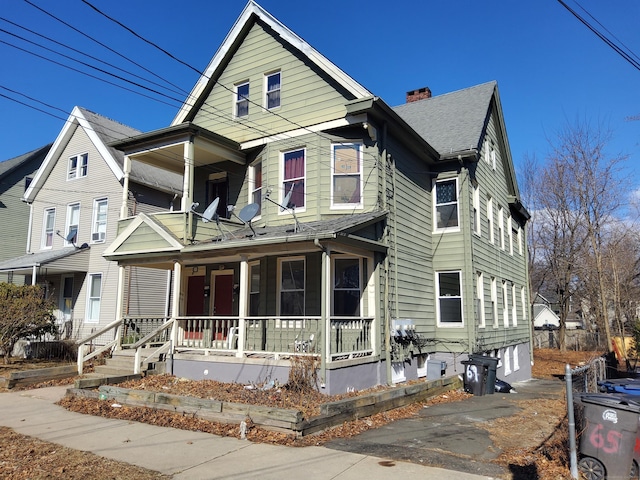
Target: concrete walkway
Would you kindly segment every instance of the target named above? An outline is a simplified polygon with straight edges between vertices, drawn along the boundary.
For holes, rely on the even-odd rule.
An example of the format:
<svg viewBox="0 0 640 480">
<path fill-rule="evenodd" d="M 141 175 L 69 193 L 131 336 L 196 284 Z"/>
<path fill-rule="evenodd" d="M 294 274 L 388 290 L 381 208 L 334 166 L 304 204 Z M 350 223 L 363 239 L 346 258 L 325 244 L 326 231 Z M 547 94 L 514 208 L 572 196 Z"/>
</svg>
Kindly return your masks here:
<svg viewBox="0 0 640 480">
<path fill-rule="evenodd" d="M 0 394 L 0 425 L 9 427 L 20 433 L 79 450 L 88 451 L 100 456 L 154 470 L 171 476 L 175 479 L 248 479 L 259 478 L 263 480 L 372 480 L 394 478 L 429 480 L 466 480 L 492 478 L 355 453 L 333 450 L 322 447 L 306 447 L 300 448 L 268 445 L 203 433 L 149 425 L 142 423 L 91 416 L 68 411 L 54 404 L 65 394 L 66 387 L 50 387 L 41 389 Z M 95 478 L 100 478 L 100 473 L 96 472 Z"/>
</svg>

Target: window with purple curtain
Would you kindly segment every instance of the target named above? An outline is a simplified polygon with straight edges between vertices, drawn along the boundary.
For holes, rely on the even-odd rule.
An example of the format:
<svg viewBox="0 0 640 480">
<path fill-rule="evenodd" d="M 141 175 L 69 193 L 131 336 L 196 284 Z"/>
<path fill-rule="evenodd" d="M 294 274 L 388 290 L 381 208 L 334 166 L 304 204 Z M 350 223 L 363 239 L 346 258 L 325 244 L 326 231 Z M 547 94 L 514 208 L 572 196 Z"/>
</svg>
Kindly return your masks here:
<svg viewBox="0 0 640 480">
<path fill-rule="evenodd" d="M 301 208 L 305 206 L 305 150 L 302 149 L 284 153 L 284 169 L 283 198 L 293 188 L 293 192 L 288 205 L 282 205 L 285 207 L 290 207 Z"/>
</svg>

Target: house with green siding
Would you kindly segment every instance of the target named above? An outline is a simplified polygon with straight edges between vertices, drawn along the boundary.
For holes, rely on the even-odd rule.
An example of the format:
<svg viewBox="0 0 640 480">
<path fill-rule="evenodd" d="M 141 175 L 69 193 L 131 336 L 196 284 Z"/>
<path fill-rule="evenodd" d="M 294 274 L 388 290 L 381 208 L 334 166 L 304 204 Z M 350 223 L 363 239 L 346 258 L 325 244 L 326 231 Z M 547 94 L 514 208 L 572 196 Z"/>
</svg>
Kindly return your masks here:
<svg viewBox="0 0 640 480">
<path fill-rule="evenodd" d="M 154 269 L 161 278 L 172 274 L 170 315 L 153 317 L 122 314 L 119 328 L 120 347 L 138 349 L 134 370 L 167 359 L 167 370 L 182 377 L 253 383 L 275 380 L 286 383 L 293 357 L 307 357 L 317 370 L 319 388 L 326 393 L 338 393 L 383 384 L 461 374 L 469 353 L 498 357 L 498 377 L 511 382 L 530 378 L 532 356 L 525 227 L 529 215 L 520 200 L 496 82 L 491 82 L 435 97 L 427 88 L 407 92 L 407 103 L 393 108 L 357 82 L 256 3 L 250 0 L 169 127 L 114 141 L 109 146 L 124 152 L 123 192 L 127 192 L 136 166 L 151 165 L 182 177 L 181 203 L 172 211 L 122 212 L 115 237 L 102 254 L 121 270 L 134 267 Z M 115 297 L 125 304 L 130 294 L 122 281 Z M 143 338 L 132 345 L 131 331 Z"/>
<path fill-rule="evenodd" d="M 0 222 L 3 234 L 3 245 L 0 251 L 0 262 L 23 254 L 25 254 L 26 248 L 29 220 L 29 206 L 22 201 L 23 195 L 41 164 L 51 145 L 47 145 L 17 157 L 0 162 Z M 24 276 L 0 272 L 0 282 L 7 282 L 19 284 L 24 283 Z"/>
<path fill-rule="evenodd" d="M 116 235 L 118 219 L 123 215 L 147 211 L 170 211 L 173 200 L 181 194 L 182 176 L 148 166 L 142 165 L 131 172 L 126 199 L 122 187 L 124 156 L 121 152 L 106 145 L 114 140 L 139 135 L 139 131 L 80 107 L 75 107 L 52 145 L 44 150 L 39 166 L 26 189 L 22 186 L 18 197 L 26 209 L 26 223 L 22 226 L 26 239 L 20 252 L 0 262 L 0 274 L 22 276 L 23 283 L 42 285 L 47 296 L 52 296 L 57 306 L 55 313 L 62 337 L 79 340 L 100 330 L 126 313 L 164 316 L 169 308 L 167 290 L 171 275 L 158 276 L 156 271 L 141 267 L 130 268 L 123 272 L 101 255 Z M 120 280 L 129 293 L 125 304 L 116 304 L 116 293 Z M 112 335 L 94 337 L 91 342 L 103 343 L 114 339 Z"/>
</svg>

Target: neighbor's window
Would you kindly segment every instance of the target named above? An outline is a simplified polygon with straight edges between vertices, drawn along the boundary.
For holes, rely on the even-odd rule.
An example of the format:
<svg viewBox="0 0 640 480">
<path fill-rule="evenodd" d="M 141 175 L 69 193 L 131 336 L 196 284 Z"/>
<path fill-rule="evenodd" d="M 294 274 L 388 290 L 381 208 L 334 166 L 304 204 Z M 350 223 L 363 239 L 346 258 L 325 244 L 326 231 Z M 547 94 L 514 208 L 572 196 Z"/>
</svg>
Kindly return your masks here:
<svg viewBox="0 0 640 480">
<path fill-rule="evenodd" d="M 245 82 L 235 85 L 234 91 L 235 103 L 235 117 L 243 117 L 248 115 L 249 111 L 249 82 Z"/>
<path fill-rule="evenodd" d="M 102 278 L 102 274 L 89 274 L 88 286 L 89 288 L 88 294 L 87 311 L 86 320 L 89 322 L 95 322 L 99 321 L 100 315 L 101 290 Z"/>
<path fill-rule="evenodd" d="M 498 208 L 498 241 L 501 249 L 503 250 L 505 249 L 504 228 L 504 213 L 503 209 L 500 205 Z"/>
<path fill-rule="evenodd" d="M 495 329 L 499 326 L 498 309 L 497 285 L 497 280 L 495 277 L 491 277 L 491 301 L 492 307 L 493 325 Z"/>
<path fill-rule="evenodd" d="M 507 282 L 503 280 L 502 283 L 502 289 L 503 311 L 503 317 L 504 327 L 509 327 L 509 310 L 508 293 Z"/>
<path fill-rule="evenodd" d="M 437 181 L 435 185 L 436 197 L 436 230 L 442 230 L 450 228 L 458 227 L 459 223 L 458 218 L 458 206 L 457 183 L 457 179 L 451 179 L 449 180 Z"/>
<path fill-rule="evenodd" d="M 67 210 L 67 214 L 65 234 L 65 246 L 74 245 L 78 240 L 79 219 L 80 211 L 80 203 L 68 205 Z"/>
<path fill-rule="evenodd" d="M 332 206 L 336 207 L 345 206 L 350 208 L 361 205 L 362 194 L 361 190 L 362 186 L 362 144 L 337 144 L 332 146 Z"/>
<path fill-rule="evenodd" d="M 68 167 L 68 179 L 73 179 L 87 176 L 88 160 L 88 153 L 83 154 L 70 157 Z"/>
<path fill-rule="evenodd" d="M 494 235 L 494 227 L 493 204 L 493 198 L 490 196 L 488 196 L 487 201 L 487 216 L 489 235 L 489 241 L 493 244 L 495 240 Z"/>
<path fill-rule="evenodd" d="M 462 313 L 461 278 L 461 272 L 457 271 L 453 272 L 437 272 L 438 309 L 439 324 L 453 324 L 462 325 L 463 320 Z"/>
<path fill-rule="evenodd" d="M 299 315 L 304 315 L 305 311 L 305 259 L 282 259 L 281 264 L 280 299 L 280 315 L 284 316 Z"/>
<path fill-rule="evenodd" d="M 251 166 L 250 171 L 249 185 L 250 195 L 249 203 L 256 203 L 260 207 L 258 210 L 256 216 L 261 215 L 262 195 L 262 162 L 258 162 Z"/>
<path fill-rule="evenodd" d="M 49 208 L 44 211 L 44 222 L 42 244 L 42 248 L 51 248 L 53 245 L 53 240 L 55 229 L 55 215 L 56 211 L 55 208 Z"/>
<path fill-rule="evenodd" d="M 336 258 L 334 262 L 333 303 L 333 314 L 337 316 L 360 316 L 361 279 L 360 278 L 360 259 L 356 258 Z"/>
<path fill-rule="evenodd" d="M 281 73 L 280 71 L 265 75 L 265 90 L 266 94 L 265 101 L 265 107 L 268 109 L 273 109 L 281 106 Z"/>
<path fill-rule="evenodd" d="M 283 171 L 284 169 L 282 196 L 283 198 L 282 205 L 287 208 L 291 207 L 302 208 L 305 206 L 305 148 L 283 153 Z M 292 192 L 288 204 L 284 206 L 284 199 L 291 190 Z"/>
<path fill-rule="evenodd" d="M 511 295 L 512 301 L 511 310 L 512 324 L 513 326 L 517 326 L 517 305 L 516 288 L 515 284 L 512 284 L 511 289 Z"/>
<path fill-rule="evenodd" d="M 104 242 L 106 237 L 107 218 L 108 206 L 108 199 L 104 198 L 102 199 L 94 200 L 93 211 L 92 242 Z"/>
</svg>

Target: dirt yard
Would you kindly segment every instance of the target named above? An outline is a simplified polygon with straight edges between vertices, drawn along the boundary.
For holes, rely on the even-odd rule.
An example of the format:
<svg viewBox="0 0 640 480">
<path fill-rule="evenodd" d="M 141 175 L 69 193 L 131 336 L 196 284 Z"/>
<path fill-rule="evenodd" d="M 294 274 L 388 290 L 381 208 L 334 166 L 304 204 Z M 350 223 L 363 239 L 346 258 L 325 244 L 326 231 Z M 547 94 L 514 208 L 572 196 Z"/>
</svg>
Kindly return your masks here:
<svg viewBox="0 0 640 480">
<path fill-rule="evenodd" d="M 534 464 L 538 473 L 533 478 L 521 474 L 518 479 L 545 480 L 561 480 L 570 478 L 565 450 L 566 427 L 563 423 L 566 407 L 563 399 L 532 402 L 519 402 L 521 409 L 516 418 L 505 419 L 485 425 L 495 442 L 504 452 L 498 460 L 503 465 L 521 466 L 523 473 Z M 13 479 L 66 478 L 85 478 L 88 470 L 94 478 L 114 479 L 127 478 L 164 478 L 156 472 L 144 471 L 140 468 L 53 445 L 33 438 L 21 436 L 8 429 L 0 430 L 0 477 Z M 315 414 L 326 396 L 300 395 L 281 387 L 280 392 L 261 392 L 259 398 L 242 387 L 214 382 L 180 381 L 170 376 L 159 376 L 126 383 L 124 387 L 168 391 L 172 393 L 199 396 L 237 402 L 250 401 L 278 407 L 300 409 L 307 415 Z M 114 409 L 106 402 L 87 399 L 64 399 L 62 405 L 66 408 L 88 414 L 119 418 L 187 429 L 195 429 L 225 436 L 240 436 L 237 426 L 223 425 L 162 411 L 126 407 Z M 320 434 L 298 439 L 289 435 L 268 431 L 255 427 L 249 429 L 248 437 L 251 441 L 296 446 L 321 445 L 333 438 L 354 436 L 368 429 L 415 415 L 426 403 L 420 403 L 345 424 Z M 565 352 L 544 349 L 535 350 L 534 378 L 553 378 L 563 375 L 566 362 L 575 367 L 597 356 L 595 352 Z M 469 396 L 463 392 L 450 392 L 432 399 L 430 403 L 459 401 Z M 72 383 L 73 379 L 51 382 L 45 385 Z M 529 439 L 527 446 L 522 444 L 523 437 Z M 509 428 L 518 423 L 518 429 Z"/>
</svg>

